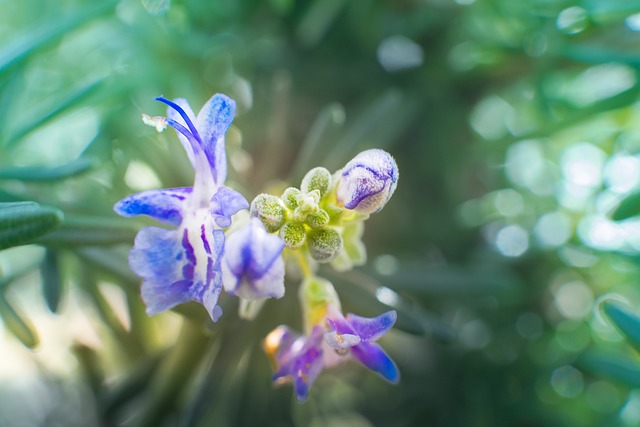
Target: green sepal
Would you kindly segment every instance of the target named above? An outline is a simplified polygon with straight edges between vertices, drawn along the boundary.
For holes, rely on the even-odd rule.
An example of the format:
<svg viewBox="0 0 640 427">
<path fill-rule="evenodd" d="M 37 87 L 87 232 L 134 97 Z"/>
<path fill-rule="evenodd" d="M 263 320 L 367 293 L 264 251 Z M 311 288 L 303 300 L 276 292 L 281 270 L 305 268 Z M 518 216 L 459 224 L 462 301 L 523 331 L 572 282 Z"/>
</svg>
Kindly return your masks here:
<svg viewBox="0 0 640 427">
<path fill-rule="evenodd" d="M 14 202 L 12 203 L 0 203 L 0 250 L 29 243 L 59 227 L 63 220 L 63 212 L 55 208 L 42 206 L 34 202 Z"/>
<path fill-rule="evenodd" d="M 361 266 L 365 264 L 367 259 L 366 248 L 361 239 L 364 232 L 364 222 L 358 221 L 350 224 L 343 229 L 342 236 L 344 244 L 343 250 L 340 253 L 331 263 L 332 267 L 338 271 L 346 271 L 351 269 L 355 266 Z"/>
<path fill-rule="evenodd" d="M 340 301 L 334 287 L 328 280 L 317 277 L 310 277 L 305 279 L 300 287 L 299 292 L 300 303 L 303 310 L 304 321 L 306 331 L 310 332 L 314 325 L 318 325 L 323 323 L 326 317 L 326 313 L 328 305 L 333 305 L 337 310 L 341 310 Z"/>
</svg>

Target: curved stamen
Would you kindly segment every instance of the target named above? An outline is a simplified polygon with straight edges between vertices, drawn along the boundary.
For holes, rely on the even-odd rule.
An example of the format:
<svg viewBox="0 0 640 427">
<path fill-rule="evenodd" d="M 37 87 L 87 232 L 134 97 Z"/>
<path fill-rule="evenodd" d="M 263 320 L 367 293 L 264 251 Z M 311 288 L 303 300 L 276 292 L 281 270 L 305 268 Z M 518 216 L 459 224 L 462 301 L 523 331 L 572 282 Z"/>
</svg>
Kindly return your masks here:
<svg viewBox="0 0 640 427">
<path fill-rule="evenodd" d="M 174 120 L 169 118 L 165 118 L 165 123 L 172 127 L 178 132 L 185 136 L 191 144 L 194 154 L 200 152 L 200 143 L 192 133 L 180 123 Z"/>
<path fill-rule="evenodd" d="M 195 139 L 201 144 L 202 144 L 201 138 L 196 128 L 187 114 L 180 106 L 173 102 L 163 97 L 158 97 L 154 100 L 164 103 L 172 108 L 179 113 L 184 120 L 192 134 Z M 172 125 L 174 128 L 176 127 Z M 181 133 L 185 133 L 181 131 Z"/>
</svg>

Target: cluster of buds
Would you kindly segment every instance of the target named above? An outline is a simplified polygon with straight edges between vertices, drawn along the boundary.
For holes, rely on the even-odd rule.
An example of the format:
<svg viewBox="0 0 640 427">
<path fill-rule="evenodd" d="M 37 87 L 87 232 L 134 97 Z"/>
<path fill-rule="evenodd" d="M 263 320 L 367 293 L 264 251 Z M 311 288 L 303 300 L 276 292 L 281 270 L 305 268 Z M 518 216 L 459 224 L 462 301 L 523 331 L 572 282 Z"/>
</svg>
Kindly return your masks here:
<svg viewBox="0 0 640 427">
<path fill-rule="evenodd" d="M 299 188 L 289 187 L 280 196 L 260 194 L 249 204 L 244 196 L 225 186 L 227 169 L 225 147 L 225 134 L 235 116 L 235 101 L 219 93 L 213 96 L 196 115 L 185 99 L 156 99 L 168 106 L 167 117 L 143 116 L 143 121 L 161 133 L 168 125 L 176 130 L 195 172 L 194 186 L 152 190 L 128 196 L 114 206 L 115 212 L 126 217 L 146 215 L 171 228 L 145 227 L 137 235 L 128 260 L 132 270 L 142 278 L 141 294 L 149 315 L 154 315 L 189 301 L 200 302 L 215 323 L 223 314 L 218 302 L 224 288 L 228 295 L 240 298 L 241 317 L 252 318 L 267 298 L 281 298 L 285 293 L 283 253 L 294 253 L 304 278 L 300 291 L 300 301 L 304 315 L 305 334 L 299 335 L 282 325 L 267 337 L 264 347 L 276 366 L 275 382 L 293 380 L 298 400 L 306 400 L 311 384 L 322 370 L 346 360 L 349 355 L 390 382 L 398 382 L 399 374 L 394 363 L 375 342 L 392 327 L 396 319 L 394 310 L 371 319 L 349 314 L 342 316 L 338 295 L 331 283 L 315 275 L 317 263 L 329 263 L 339 271 L 366 263 L 366 251 L 361 239 L 364 220 L 384 207 L 395 190 L 398 179 L 398 168 L 393 158 L 383 150 L 373 149 L 360 153 L 333 175 L 323 167 L 314 168 L 305 175 Z"/>
<path fill-rule="evenodd" d="M 251 204 L 251 215 L 260 219 L 268 232 L 277 234 L 284 242 L 286 248 L 305 252 L 314 260 L 321 263 L 331 262 L 336 269 L 345 270 L 357 265 L 363 265 L 366 260 L 366 252 L 361 240 L 363 229 L 363 222 L 371 214 L 379 211 L 388 201 L 395 190 L 398 178 L 398 168 L 393 158 L 383 150 L 372 149 L 360 153 L 343 168 L 332 175 L 326 168 L 318 167 L 311 170 L 305 175 L 299 188 L 288 187 L 280 197 L 268 194 L 261 194 L 255 198 Z"/>
</svg>

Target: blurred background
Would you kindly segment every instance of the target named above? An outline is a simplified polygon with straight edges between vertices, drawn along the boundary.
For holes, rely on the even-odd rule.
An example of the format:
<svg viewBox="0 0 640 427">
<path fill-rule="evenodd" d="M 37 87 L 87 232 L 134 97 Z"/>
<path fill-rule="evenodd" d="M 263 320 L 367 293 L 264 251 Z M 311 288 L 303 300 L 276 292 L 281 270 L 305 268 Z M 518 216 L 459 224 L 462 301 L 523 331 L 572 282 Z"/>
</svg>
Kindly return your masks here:
<svg viewBox="0 0 640 427">
<path fill-rule="evenodd" d="M 640 107 L 640 4 L 629 0 L 357 0 L 126 0 L 78 1 L 0 0 L 0 250 L 0 426 L 414 426 L 631 426 L 640 425 L 640 321 L 635 313 L 640 304 Z M 320 272 L 335 284 L 345 310 L 371 317 L 391 308 L 398 310 L 398 325 L 381 343 L 401 368 L 402 382 L 394 387 L 354 363 L 322 373 L 305 404 L 296 403 L 291 386 L 272 387 L 269 362 L 259 346 L 265 334 L 283 322 L 301 330 L 296 278 L 291 275 L 284 300 L 269 302 L 254 322 L 238 319 L 236 301 L 223 297 L 224 317 L 213 325 L 201 307 L 189 305 L 149 319 L 138 296 L 140 280 L 129 270 L 126 258 L 137 229 L 152 221 L 118 219 L 111 209 L 116 200 L 143 189 L 191 185 L 193 171 L 173 131 L 160 134 L 140 122 L 141 112 L 160 116 L 165 110 L 153 97 L 187 98 L 196 111 L 216 91 L 237 99 L 239 113 L 227 137 L 230 185 L 251 200 L 258 193 L 287 184 L 298 186 L 304 173 L 315 165 L 337 170 L 362 149 L 380 147 L 395 155 L 402 175 L 396 192 L 385 209 L 368 220 L 364 237 L 370 257 L 366 266 L 341 275 L 326 267 Z"/>
</svg>

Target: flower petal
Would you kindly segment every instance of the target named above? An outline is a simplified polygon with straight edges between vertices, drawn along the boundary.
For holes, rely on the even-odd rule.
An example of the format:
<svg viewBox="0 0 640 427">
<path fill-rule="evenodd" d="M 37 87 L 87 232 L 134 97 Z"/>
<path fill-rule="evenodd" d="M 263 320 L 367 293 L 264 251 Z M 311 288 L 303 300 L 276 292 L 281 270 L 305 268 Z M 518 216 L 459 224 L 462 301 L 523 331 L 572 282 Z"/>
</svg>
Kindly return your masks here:
<svg viewBox="0 0 640 427">
<path fill-rule="evenodd" d="M 364 343 L 364 342 L 351 348 L 351 354 L 365 366 L 381 375 L 384 378 L 393 383 L 398 383 L 400 375 L 397 367 L 393 361 L 382 349 L 379 345 L 371 343 Z"/>
<path fill-rule="evenodd" d="M 222 230 L 207 230 L 203 225 L 201 236 L 198 229 L 190 232 L 186 229 L 170 230 L 154 227 L 143 228 L 136 237 L 134 246 L 129 254 L 129 262 L 133 271 L 144 279 L 141 290 L 142 297 L 147 309 L 147 314 L 153 315 L 172 308 L 179 304 L 192 300 L 203 304 L 215 322 L 221 314 L 221 309 L 216 305 L 222 287 L 219 266 L 219 258 L 224 242 L 224 234 Z"/>
<path fill-rule="evenodd" d="M 211 166 L 215 170 L 214 179 L 217 185 L 222 185 L 226 178 L 227 169 L 224 137 L 227 130 L 231 124 L 235 115 L 236 107 L 235 101 L 225 95 L 217 94 L 207 101 L 198 114 L 196 121 L 196 127 L 201 138 L 204 151 L 205 152 Z"/>
<path fill-rule="evenodd" d="M 355 315 L 351 313 L 347 313 L 347 320 L 357 335 L 365 342 L 376 341 L 390 330 L 396 322 L 397 314 L 395 310 L 392 310 L 374 318 L 367 318 Z"/>
<path fill-rule="evenodd" d="M 226 290 L 231 294 L 247 299 L 259 299 L 269 297 L 281 298 L 284 294 L 284 264 L 281 255 L 285 243 L 278 237 L 268 234 L 258 219 L 252 218 L 250 222 L 241 229 L 230 236 L 227 241 L 222 266 L 223 282 Z"/>
<path fill-rule="evenodd" d="M 191 143 L 186 136 L 179 132 L 177 132 L 179 139 L 186 151 L 192 165 L 195 166 L 193 147 Z M 173 102 L 182 108 L 192 122 L 194 122 L 196 117 L 187 100 L 182 98 L 173 99 Z M 171 107 L 167 107 L 167 118 L 172 119 L 187 128 L 189 127 L 178 111 Z"/>
<path fill-rule="evenodd" d="M 249 208 L 249 202 L 239 193 L 226 187 L 220 187 L 211 200 L 211 213 L 217 225 L 222 228 L 228 228 L 231 224 L 231 217 L 240 210 Z"/>
<path fill-rule="evenodd" d="M 147 309 L 147 314 L 153 315 L 169 309 L 177 305 L 190 300 L 189 289 L 191 282 L 184 280 L 182 268 L 185 261 L 184 250 L 180 242 L 178 230 L 169 230 L 156 227 L 147 227 L 140 230 L 136 237 L 134 246 L 129 255 L 129 262 L 133 271 L 144 279 L 141 290 L 142 297 Z"/>
<path fill-rule="evenodd" d="M 178 226 L 182 220 L 185 201 L 192 192 L 192 187 L 178 188 L 146 191 L 129 196 L 116 203 L 114 207 L 115 212 L 124 217 L 130 217 L 140 215 L 147 215 L 163 223 L 171 225 Z"/>
</svg>

